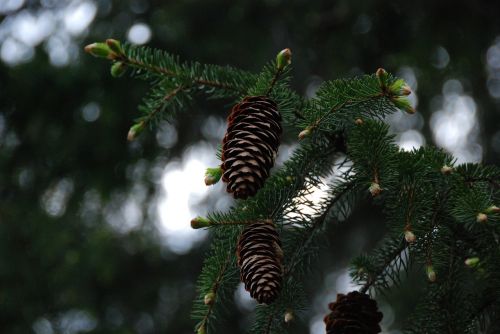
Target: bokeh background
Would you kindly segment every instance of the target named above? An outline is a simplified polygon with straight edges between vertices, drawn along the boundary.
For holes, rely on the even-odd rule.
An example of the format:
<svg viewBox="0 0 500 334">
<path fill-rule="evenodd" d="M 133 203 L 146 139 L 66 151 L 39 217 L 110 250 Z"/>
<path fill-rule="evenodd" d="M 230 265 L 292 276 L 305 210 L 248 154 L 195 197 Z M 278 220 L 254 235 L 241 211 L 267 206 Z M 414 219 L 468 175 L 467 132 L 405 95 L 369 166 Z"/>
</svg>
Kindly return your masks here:
<svg viewBox="0 0 500 334">
<path fill-rule="evenodd" d="M 163 123 L 134 142 L 126 142 L 126 133 L 138 113 L 136 107 L 149 86 L 143 82 L 110 78 L 108 62 L 83 54 L 83 45 L 111 37 L 137 44 L 146 44 L 178 54 L 184 59 L 224 65 L 229 64 L 255 72 L 285 46 L 293 49 L 294 89 L 311 98 L 323 80 L 374 72 L 380 66 L 406 79 L 415 93 L 410 96 L 419 113 L 415 115 L 395 114 L 387 119 L 399 145 L 405 150 L 433 143 L 456 155 L 458 162 L 500 163 L 500 1 L 398 1 L 176 0 L 0 0 L 0 333 L 72 334 L 77 333 L 192 333 L 193 322 L 189 316 L 195 285 L 209 241 L 208 232 L 189 229 L 190 218 L 230 207 L 232 201 L 220 184 L 207 189 L 202 181 L 205 167 L 217 165 L 216 150 L 224 132 L 228 101 L 196 101 L 171 124 Z M 290 327 L 296 333 L 325 333 L 322 321 L 328 302 L 350 287 L 347 269 L 349 258 L 374 246 L 384 233 L 383 215 L 368 203 L 362 203 L 352 218 L 328 237 L 332 240 L 306 284 L 311 298 L 309 309 L 300 314 L 302 321 Z M 383 325 L 385 333 L 399 334 L 403 321 L 418 300 L 418 286 L 411 281 L 387 297 L 378 299 L 385 314 Z M 220 333 L 243 332 L 252 318 L 253 303 L 241 286 L 234 294 L 238 308 L 232 311 Z M 286 159 L 296 146 L 296 134 L 288 133 L 281 148 L 279 163 Z"/>
</svg>

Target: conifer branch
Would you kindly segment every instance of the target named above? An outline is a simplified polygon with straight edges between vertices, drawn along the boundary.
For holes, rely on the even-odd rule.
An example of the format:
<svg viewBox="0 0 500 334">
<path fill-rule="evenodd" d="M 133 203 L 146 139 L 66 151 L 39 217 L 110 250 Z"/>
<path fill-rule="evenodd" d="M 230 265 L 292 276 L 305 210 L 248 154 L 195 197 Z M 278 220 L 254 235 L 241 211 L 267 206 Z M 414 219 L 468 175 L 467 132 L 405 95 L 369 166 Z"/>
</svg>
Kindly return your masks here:
<svg viewBox="0 0 500 334">
<path fill-rule="evenodd" d="M 309 248 L 310 244 L 314 241 L 317 231 L 324 227 L 324 226 L 331 216 L 331 211 L 345 195 L 354 189 L 355 185 L 355 181 L 349 181 L 341 185 L 342 188 L 340 192 L 336 193 L 334 197 L 328 200 L 328 202 L 325 206 L 321 214 L 315 218 L 302 234 L 301 238 L 293 246 L 294 250 L 292 254 L 287 254 L 289 257 L 289 262 L 283 274 L 283 281 L 289 281 L 292 277 L 292 273 L 296 272 L 296 266 L 305 260 L 304 251 Z M 280 315 L 282 310 L 281 308 L 272 306 L 274 307 L 266 310 L 267 316 L 264 329 L 262 333 L 267 334 L 271 333 L 272 326 L 274 319 Z"/>
<path fill-rule="evenodd" d="M 229 251 L 226 259 L 216 279 L 213 283 L 212 287 L 210 290 L 211 294 L 212 292 L 216 297 L 220 285 L 224 276 L 225 275 L 230 262 L 231 262 L 231 257 L 234 255 L 230 252 Z M 206 328 L 207 326 L 208 321 L 213 312 L 214 306 L 217 301 L 216 302 L 217 299 L 210 303 L 209 302 L 206 312 L 198 326 L 197 330 L 199 330 L 199 328 Z"/>
<path fill-rule="evenodd" d="M 412 92 L 402 79 L 394 78 L 381 68 L 375 74 L 353 79 L 329 81 L 322 84 L 314 99 L 306 100 L 289 89 L 290 50 L 285 49 L 257 75 L 228 67 L 182 62 L 168 53 L 143 47 L 122 46 L 114 39 L 104 43 L 95 43 L 84 48 L 92 55 L 114 61 L 111 72 L 114 77 L 122 76 L 131 67 L 133 76 L 150 81 L 153 88 L 139 108 L 143 115 L 128 133 L 132 140 L 169 105 L 168 116 L 181 109 L 197 92 L 202 91 L 212 98 L 237 98 L 239 102 L 245 96 L 261 97 L 265 95 L 275 103 L 285 126 L 300 127 L 299 139 L 308 137 L 279 171 L 262 181 L 253 197 L 237 203 L 228 213 L 209 213 L 208 218 L 194 218 L 192 228 L 215 227 L 211 250 L 205 261 L 198 283 L 199 297 L 193 307 L 193 318 L 199 321 L 196 327 L 199 332 L 211 331 L 223 308 L 228 302 L 238 281 L 238 270 L 235 259 L 236 242 L 245 224 L 270 217 L 277 225 L 282 243 L 280 247 L 285 255 L 281 295 L 276 299 L 281 282 L 276 284 L 271 306 L 257 306 L 253 333 L 266 334 L 282 329 L 276 318 L 290 307 L 296 308 L 306 299 L 301 286 L 304 276 L 317 252 L 317 239 L 328 222 L 340 217 L 346 218 L 368 183 L 373 197 L 382 191 L 379 183 L 383 181 L 384 195 L 377 199 L 387 214 L 389 233 L 371 256 L 360 255 L 353 263 L 352 278 L 361 285 L 360 292 L 367 293 L 371 288 L 384 289 L 401 282 L 401 271 L 407 271 L 414 261 L 427 266 L 429 281 L 436 281 L 435 265 L 442 276 L 435 284 L 428 284 L 425 300 L 417 310 L 417 323 L 432 331 L 453 332 L 480 316 L 485 308 L 479 303 L 466 303 L 465 289 L 472 285 L 467 280 L 464 259 L 474 259 L 489 280 L 487 289 L 498 290 L 500 279 L 491 274 L 497 270 L 499 240 L 498 236 L 500 169 L 476 164 L 454 165 L 452 157 L 435 148 L 423 148 L 409 152 L 400 151 L 382 120 L 385 116 L 399 109 L 408 113 L 416 112 L 406 96 Z M 324 185 L 323 178 L 331 176 L 333 155 L 341 146 L 352 165 L 326 197 L 317 202 L 310 199 L 313 187 Z M 212 185 L 222 176 L 213 171 L 204 182 Z M 446 313 L 436 314 L 435 307 L 446 307 Z M 404 238 L 401 238 L 401 224 L 404 224 Z M 281 252 L 276 257 L 281 267 Z M 456 305 L 464 301 L 463 310 Z M 488 299 L 483 296 L 479 299 L 487 303 Z M 349 142 L 338 140 L 339 135 Z"/>
<path fill-rule="evenodd" d="M 394 261 L 397 261 L 397 259 L 400 255 L 408 246 L 405 242 L 401 242 L 401 244 L 398 248 L 394 249 L 392 253 L 388 254 L 384 263 L 373 273 L 369 273 L 369 277 L 365 284 L 360 288 L 359 293 L 366 293 L 372 286 L 376 284 L 379 276 L 381 276 Z"/>
<path fill-rule="evenodd" d="M 323 115 L 310 125 L 310 129 L 313 130 L 319 127 L 327 118 L 331 114 L 338 112 L 343 108 L 349 105 L 354 105 L 360 103 L 360 104 L 368 102 L 374 100 L 383 96 L 383 94 L 382 93 L 378 93 L 361 99 L 352 99 L 346 100 L 335 106 L 326 113 L 323 114 Z"/>
<path fill-rule="evenodd" d="M 500 182 L 492 178 L 475 178 L 464 176 L 464 181 L 468 183 L 481 182 L 486 182 L 496 189 L 500 189 Z"/>
<path fill-rule="evenodd" d="M 283 71 L 283 68 L 279 68 L 275 71 L 275 75 L 274 75 L 272 80 L 267 91 L 265 95 L 268 96 L 271 94 L 272 90 L 274 87 L 279 77 Z"/>
<path fill-rule="evenodd" d="M 322 214 L 314 219 L 312 223 L 305 233 L 305 237 L 303 240 L 301 245 L 296 245 L 295 250 L 290 259 L 290 263 L 285 271 L 284 275 L 285 279 L 295 267 L 300 261 L 301 250 L 307 247 L 312 241 L 314 236 L 314 232 L 323 226 L 327 220 L 330 216 L 332 207 L 333 208 L 343 196 L 354 188 L 355 184 L 353 181 L 351 181 L 343 185 L 343 189 L 327 204 Z"/>
<path fill-rule="evenodd" d="M 291 62 L 291 52 L 289 48 L 283 50 L 279 53 L 278 54 L 276 58 L 276 69 L 273 78 L 265 95 L 270 96 L 272 90 L 277 82 L 279 78 L 286 66 L 288 66 Z"/>
<path fill-rule="evenodd" d="M 273 320 L 275 315 L 274 312 L 269 312 L 269 314 L 268 318 L 266 322 L 266 325 L 265 329 L 264 334 L 269 334 L 271 330 Z"/>
<path fill-rule="evenodd" d="M 165 68 L 151 64 L 146 63 L 138 59 L 130 58 L 123 53 L 118 60 L 127 65 L 139 69 L 146 70 L 150 72 L 175 78 L 182 77 L 181 73 Z M 239 94 L 244 94 L 245 92 L 241 91 L 236 87 L 227 83 L 209 80 L 201 77 L 195 77 L 191 79 L 192 83 L 198 85 L 203 85 L 235 91 Z"/>
<path fill-rule="evenodd" d="M 181 92 L 189 89 L 189 86 L 185 85 L 180 85 L 175 88 L 167 93 L 162 99 L 161 103 L 152 111 L 147 114 L 140 120 L 142 121 L 146 124 L 150 123 L 163 109 L 164 108 L 164 104 L 167 103 L 174 98 L 177 94 Z"/>
</svg>

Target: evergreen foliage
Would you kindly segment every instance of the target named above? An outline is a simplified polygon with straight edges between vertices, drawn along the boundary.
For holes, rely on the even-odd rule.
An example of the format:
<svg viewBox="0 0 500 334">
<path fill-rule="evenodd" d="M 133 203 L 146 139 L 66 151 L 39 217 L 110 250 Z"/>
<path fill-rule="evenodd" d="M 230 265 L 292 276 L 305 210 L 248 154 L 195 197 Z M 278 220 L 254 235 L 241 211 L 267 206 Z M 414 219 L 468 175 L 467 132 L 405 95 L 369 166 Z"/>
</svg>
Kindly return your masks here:
<svg viewBox="0 0 500 334">
<path fill-rule="evenodd" d="M 286 333 L 288 328 L 283 319 L 286 312 L 300 313 L 307 300 L 302 284 L 313 267 L 317 255 L 329 242 L 323 238 L 325 229 L 332 229 L 346 220 L 361 199 L 373 197 L 373 203 L 382 207 L 386 216 L 387 233 L 379 245 L 368 254 L 361 254 L 352 260 L 351 275 L 354 283 L 360 284 L 360 292 L 384 292 L 405 282 L 405 275 L 415 275 L 428 282 L 421 299 L 408 322 L 407 333 L 474 333 L 478 332 L 491 333 L 498 331 L 500 308 L 500 249 L 499 236 L 500 210 L 494 205 L 500 203 L 500 167 L 475 164 L 455 165 L 453 157 L 437 148 L 426 147 L 406 152 L 398 148 L 383 121 L 386 115 L 396 112 L 414 112 L 405 96 L 410 92 L 403 81 L 379 69 L 376 74 L 325 82 L 312 100 L 303 99 L 289 88 L 290 66 L 280 67 L 280 62 L 271 62 L 257 75 L 231 68 L 182 61 L 168 53 L 143 47 L 123 46 L 109 40 L 107 44 L 97 42 L 86 49 L 95 55 L 125 64 L 133 76 L 151 82 L 151 91 L 139 108 L 140 114 L 136 124 L 152 124 L 159 119 L 171 119 L 197 92 L 204 92 L 209 98 L 228 99 L 237 104 L 244 96 L 267 95 L 277 103 L 288 133 L 300 133 L 301 143 L 282 168 L 275 171 L 255 197 L 236 202 L 229 212 L 214 212 L 198 220 L 198 226 L 210 226 L 213 235 L 210 252 L 205 261 L 198 283 L 199 297 L 195 300 L 192 314 L 198 333 L 213 333 L 232 305 L 232 296 L 238 282 L 238 269 L 236 263 L 236 243 L 244 225 L 260 219 L 272 219 L 280 233 L 284 255 L 284 279 L 281 294 L 273 304 L 257 306 L 255 321 L 249 333 Z M 327 189 L 319 200 L 311 196 L 318 188 Z"/>
</svg>

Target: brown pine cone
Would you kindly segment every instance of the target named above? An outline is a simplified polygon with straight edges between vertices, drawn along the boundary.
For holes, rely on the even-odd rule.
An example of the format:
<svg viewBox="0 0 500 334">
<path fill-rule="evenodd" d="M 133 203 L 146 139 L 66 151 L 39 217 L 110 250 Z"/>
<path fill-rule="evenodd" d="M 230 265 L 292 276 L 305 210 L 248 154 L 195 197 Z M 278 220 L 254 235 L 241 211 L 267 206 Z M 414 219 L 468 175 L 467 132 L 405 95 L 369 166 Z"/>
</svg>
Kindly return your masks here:
<svg viewBox="0 0 500 334">
<path fill-rule="evenodd" d="M 234 106 L 228 118 L 228 127 L 223 141 L 222 154 L 222 163 L 221 167 L 223 172 L 222 180 L 227 183 L 227 191 L 237 198 L 245 199 L 250 196 L 254 196 L 263 185 L 269 175 L 269 171 L 273 167 L 275 158 L 277 154 L 282 131 L 281 122 L 281 116 L 274 101 L 264 96 L 245 97 L 242 102 Z"/>
<path fill-rule="evenodd" d="M 279 236 L 272 222 L 268 221 L 258 221 L 247 226 L 239 237 L 237 250 L 238 264 L 240 268 L 240 279 L 244 284 L 246 290 L 250 292 L 251 297 L 255 299 L 260 303 L 271 304 L 277 297 L 281 289 L 283 271 L 282 262 L 283 255 Z"/>
<path fill-rule="evenodd" d="M 342 294 L 338 294 L 335 302 L 329 304 L 329 307 L 332 312 L 324 318 L 327 334 L 376 334 L 382 332 L 379 323 L 383 317 L 382 313 L 378 311 L 377 305 L 376 301 L 371 299 L 368 295 L 356 291 L 352 291 L 346 295 Z"/>
</svg>

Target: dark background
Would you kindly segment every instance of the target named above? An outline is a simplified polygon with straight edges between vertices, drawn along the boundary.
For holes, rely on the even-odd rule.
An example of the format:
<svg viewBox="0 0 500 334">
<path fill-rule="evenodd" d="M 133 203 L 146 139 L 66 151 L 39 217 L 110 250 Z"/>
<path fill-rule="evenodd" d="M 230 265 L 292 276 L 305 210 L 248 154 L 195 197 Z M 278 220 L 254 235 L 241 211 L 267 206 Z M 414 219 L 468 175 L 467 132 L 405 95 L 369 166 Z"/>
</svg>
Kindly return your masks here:
<svg viewBox="0 0 500 334">
<path fill-rule="evenodd" d="M 83 45 L 111 37 L 126 41 L 130 27 L 141 22 L 148 26 L 152 35 L 147 44 L 179 55 L 184 59 L 233 66 L 256 71 L 285 46 L 293 49 L 294 87 L 300 93 L 312 96 L 320 81 L 372 72 L 381 67 L 404 76 L 416 92 L 418 116 L 394 116 L 389 120 L 401 146 L 434 141 L 456 154 L 459 161 L 500 163 L 500 2 L 491 1 L 250 1 L 158 1 L 136 0 L 112 1 L 6 1 L 0 5 L 0 255 L 0 332 L 5 333 L 191 333 L 194 324 L 189 315 L 196 282 L 209 241 L 203 232 L 175 232 L 168 224 L 189 226 L 189 219 L 180 222 L 158 217 L 157 207 L 162 200 L 162 175 L 173 169 L 190 168 L 190 146 L 205 147 L 205 153 L 213 157 L 228 107 L 228 101 L 195 101 L 175 122 L 176 138 L 168 124 L 147 133 L 134 143 L 126 142 L 126 133 L 138 113 L 136 108 L 149 85 L 126 77 L 119 80 L 110 77 L 108 63 L 83 54 Z M 333 241 L 307 283 L 311 297 L 311 308 L 292 329 L 297 332 L 323 333 L 321 322 L 328 300 L 348 288 L 345 268 L 350 256 L 373 246 L 383 233 L 383 216 L 366 202 L 353 217 L 329 238 Z M 416 302 L 419 290 L 409 283 L 382 304 L 386 331 L 395 334 Z M 228 197 L 218 185 L 189 205 L 190 214 L 200 214 L 230 205 Z M 240 307 L 228 321 L 243 332 L 253 305 L 240 293 L 235 294 Z M 202 183 L 202 177 L 179 173 L 180 184 Z M 293 148 L 296 134 L 286 134 L 285 147 Z M 89 23 L 75 28 L 73 20 L 84 22 Z M 48 31 L 42 22 L 53 22 Z M 34 32 L 49 31 L 35 38 Z M 83 8 L 83 18 L 74 13 Z M 167 165 L 169 161 L 178 161 L 179 165 Z"/>
</svg>

